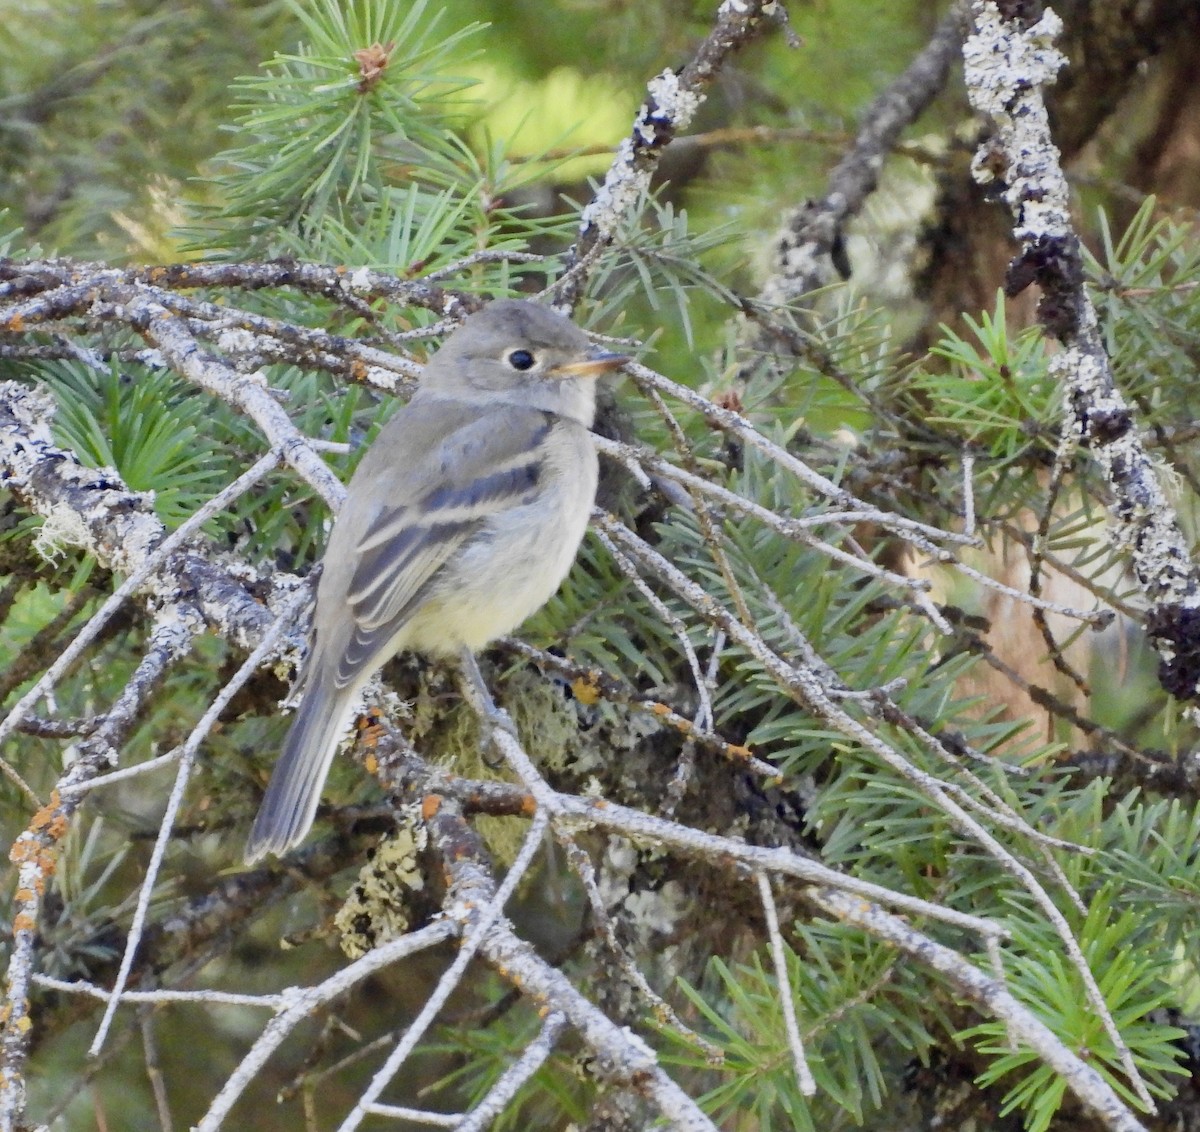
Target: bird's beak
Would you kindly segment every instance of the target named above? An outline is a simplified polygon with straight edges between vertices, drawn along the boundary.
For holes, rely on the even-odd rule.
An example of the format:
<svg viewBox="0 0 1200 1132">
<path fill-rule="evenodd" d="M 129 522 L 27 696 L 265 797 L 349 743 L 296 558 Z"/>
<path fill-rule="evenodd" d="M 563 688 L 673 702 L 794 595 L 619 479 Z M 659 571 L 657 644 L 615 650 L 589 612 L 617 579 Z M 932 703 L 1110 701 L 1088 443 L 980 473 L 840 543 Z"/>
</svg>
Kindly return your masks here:
<svg viewBox="0 0 1200 1132">
<path fill-rule="evenodd" d="M 595 347 L 587 355 L 585 359 L 557 366 L 550 371 L 551 376 L 597 377 L 612 370 L 617 369 L 632 360 L 630 356 L 609 352 Z"/>
</svg>

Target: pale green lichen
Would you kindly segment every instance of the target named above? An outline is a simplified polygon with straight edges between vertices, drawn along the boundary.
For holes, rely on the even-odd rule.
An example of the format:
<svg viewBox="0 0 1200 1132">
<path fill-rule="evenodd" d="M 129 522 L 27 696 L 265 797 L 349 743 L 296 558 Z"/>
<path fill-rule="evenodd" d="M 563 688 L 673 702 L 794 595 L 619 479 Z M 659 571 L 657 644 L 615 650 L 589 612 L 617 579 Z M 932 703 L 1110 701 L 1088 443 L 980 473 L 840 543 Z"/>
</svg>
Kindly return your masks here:
<svg viewBox="0 0 1200 1132">
<path fill-rule="evenodd" d="M 406 910 L 409 893 L 423 890 L 424 882 L 417 857 L 427 842 L 427 834 L 421 826 L 406 822 L 397 832 L 381 841 L 370 861 L 363 866 L 346 899 L 334 918 L 343 952 L 351 959 L 356 959 L 372 949 L 401 936 L 410 929 L 410 920 Z"/>
<path fill-rule="evenodd" d="M 50 565 L 57 565 L 68 549 L 82 548 L 86 550 L 93 550 L 93 541 L 91 533 L 80 516 L 72 508 L 55 506 L 47 513 L 33 541 L 33 550 Z"/>
</svg>

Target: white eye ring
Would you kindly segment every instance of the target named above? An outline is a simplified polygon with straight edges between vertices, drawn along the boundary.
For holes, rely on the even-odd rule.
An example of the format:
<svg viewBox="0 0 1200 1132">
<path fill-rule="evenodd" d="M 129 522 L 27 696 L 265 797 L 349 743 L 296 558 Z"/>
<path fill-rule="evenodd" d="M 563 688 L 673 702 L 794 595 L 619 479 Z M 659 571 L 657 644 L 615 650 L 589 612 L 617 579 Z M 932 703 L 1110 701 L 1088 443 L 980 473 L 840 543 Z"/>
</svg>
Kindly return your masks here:
<svg viewBox="0 0 1200 1132">
<path fill-rule="evenodd" d="M 527 371 L 536 365 L 536 358 L 532 352 L 522 348 L 512 350 L 508 353 L 506 359 L 509 365 L 513 368 L 519 371 Z"/>
</svg>

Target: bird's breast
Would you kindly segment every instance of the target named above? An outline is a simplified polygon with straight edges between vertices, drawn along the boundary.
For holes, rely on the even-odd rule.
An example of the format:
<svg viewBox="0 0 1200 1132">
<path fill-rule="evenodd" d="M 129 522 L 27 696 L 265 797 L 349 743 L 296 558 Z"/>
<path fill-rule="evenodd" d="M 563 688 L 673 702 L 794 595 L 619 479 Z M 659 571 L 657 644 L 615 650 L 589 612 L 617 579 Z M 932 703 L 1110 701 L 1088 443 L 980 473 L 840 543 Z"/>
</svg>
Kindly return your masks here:
<svg viewBox="0 0 1200 1132">
<path fill-rule="evenodd" d="M 436 654 L 455 653 L 463 645 L 476 650 L 517 627 L 554 595 L 571 567 L 590 517 L 595 496 L 598 470 L 596 453 L 589 432 L 579 423 L 559 419 L 543 439 L 536 483 L 518 504 L 490 517 L 442 573 L 435 591 L 414 616 L 406 631 L 407 647 Z"/>
</svg>

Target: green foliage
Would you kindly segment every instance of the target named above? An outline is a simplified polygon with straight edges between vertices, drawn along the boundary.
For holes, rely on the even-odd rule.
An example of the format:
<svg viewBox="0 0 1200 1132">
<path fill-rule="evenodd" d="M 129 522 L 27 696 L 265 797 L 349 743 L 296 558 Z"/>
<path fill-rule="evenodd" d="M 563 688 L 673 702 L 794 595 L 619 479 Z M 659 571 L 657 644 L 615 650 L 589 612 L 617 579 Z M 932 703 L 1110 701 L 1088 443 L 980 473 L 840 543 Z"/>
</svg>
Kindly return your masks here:
<svg viewBox="0 0 1200 1132">
<path fill-rule="evenodd" d="M 10 209 L 0 207 L 0 256 L 17 255 L 17 248 L 22 236 L 19 226 L 13 225 Z"/>
<path fill-rule="evenodd" d="M 44 246 L 59 251 L 119 258 L 171 255 L 165 233 L 179 218 L 178 203 L 199 193 L 190 180 L 198 163 L 218 149 L 229 81 L 257 63 L 267 44 L 283 34 L 279 4 L 240 0 L 215 5 L 172 0 L 155 3 L 82 3 L 71 0 L 38 0 L 6 7 L 0 25 L 0 202 L 12 206 L 14 219 Z"/>
<path fill-rule="evenodd" d="M 652 686 L 662 685 L 669 677 L 679 643 L 656 610 L 650 607 L 608 554 L 590 538 L 585 540 L 576 565 L 579 584 L 563 589 L 525 624 L 533 641 L 563 643 L 576 660 L 608 670 L 624 671 L 631 680 L 648 682 Z"/>
<path fill-rule="evenodd" d="M 55 418 L 56 440 L 92 467 L 112 467 L 132 490 L 153 493 L 155 510 L 168 527 L 176 526 L 244 470 L 247 460 L 262 454 L 262 439 L 251 423 L 168 372 L 114 362 L 106 366 L 77 363 L 40 364 L 34 376 L 54 392 L 58 405 Z M 322 527 L 309 521 L 310 514 L 323 512 L 323 503 L 288 479 L 274 477 L 240 499 L 226 516 L 211 519 L 206 528 L 211 536 L 236 538 L 242 549 L 255 557 L 282 555 L 293 566 L 317 556 L 324 542 Z M 360 387 L 335 388 L 327 377 L 290 367 L 270 369 L 271 386 L 292 406 L 295 421 L 307 434 L 352 448 L 346 456 L 330 455 L 331 462 L 348 476 L 373 435 L 394 409 L 394 402 L 381 405 Z"/>
<path fill-rule="evenodd" d="M 267 369 L 268 380 L 289 409 L 293 421 L 305 434 L 349 448 L 345 453 L 328 453 L 326 459 L 342 480 L 348 479 L 378 430 L 397 407 L 395 399 L 381 400 L 363 387 L 339 385 L 323 374 L 288 366 Z M 254 558 L 277 558 L 292 568 L 310 565 L 324 547 L 325 504 L 311 490 L 289 478 L 273 477 L 242 498 L 231 512 L 233 530 L 243 551 Z M 212 415 L 228 429 L 229 443 L 243 451 L 261 449 L 261 437 L 248 421 L 217 408 Z M 312 318 L 314 310 L 306 308 L 304 313 Z"/>
<path fill-rule="evenodd" d="M 54 391 L 60 407 L 55 419 L 59 441 L 94 467 L 114 467 L 126 485 L 136 491 L 154 491 L 156 509 L 164 521 L 172 526 L 191 515 L 204 501 L 219 490 L 228 471 L 200 441 L 211 417 L 206 397 L 175 376 L 165 372 L 123 368 L 116 362 L 104 368 L 65 363 L 44 368 L 39 377 Z"/>
<path fill-rule="evenodd" d="M 642 324 L 662 327 L 667 337 L 663 352 L 670 357 L 671 345 L 677 341 L 679 353 L 693 354 L 696 344 L 692 306 L 705 299 L 724 305 L 735 301 L 728 287 L 702 265 L 705 255 L 735 238 L 733 227 L 716 225 L 699 234 L 691 229 L 687 212 L 649 198 L 641 200 L 631 211 L 615 241 L 614 253 L 599 265 L 592 278 L 591 288 L 600 298 L 595 317 L 615 333 L 623 333 L 622 318 L 632 315 Z"/>
<path fill-rule="evenodd" d="M 1113 868 L 1126 881 L 1122 899 L 1141 913 L 1142 931 L 1152 936 L 1154 944 L 1165 953 L 1183 954 L 1176 972 L 1193 979 L 1196 962 L 1194 923 L 1195 910 L 1200 901 L 1200 807 L 1188 807 L 1176 799 L 1146 799 L 1135 791 L 1117 802 L 1105 819 L 1103 827 L 1112 840 Z"/>
<path fill-rule="evenodd" d="M 441 27 L 443 12 L 423 0 L 359 0 L 350 4 L 327 0 L 304 5 L 292 0 L 289 5 L 303 26 L 308 40 L 296 53 L 278 53 L 264 75 L 238 80 L 235 131 L 249 140 L 219 157 L 212 183 L 220 203 L 205 234 L 233 250 L 273 248 L 280 230 L 295 235 L 319 231 L 327 215 L 376 199 L 390 181 L 412 177 L 425 183 L 457 178 L 462 152 L 448 126 L 460 92 L 470 83 L 447 72 L 459 41 L 479 30 L 477 23 L 451 32 Z M 360 65 L 354 55 L 376 47 L 379 57 Z M 373 61 L 379 73 L 367 72 Z"/>
<path fill-rule="evenodd" d="M 800 1093 L 780 1003 L 781 993 L 770 964 L 757 955 L 753 962 L 732 967 L 715 957 L 702 987 L 681 981 L 681 990 L 704 1025 L 701 1032 L 723 1052 L 723 1064 L 717 1072 L 685 1036 L 664 1027 L 658 1033 L 668 1044 L 668 1060 L 695 1073 L 702 1080 L 720 1079 L 703 1096 L 704 1107 L 724 1129 L 793 1129 L 816 1132 L 838 1111 L 858 1123 L 886 1102 L 896 1054 L 920 1055 L 933 1044 L 933 1035 L 925 1029 L 920 983 L 909 976 L 893 951 L 837 924 L 795 924 L 796 950 L 787 949 L 788 980 L 795 1000 L 805 1056 L 817 1085 L 817 1095 L 808 1099 Z"/>
<path fill-rule="evenodd" d="M 406 268 L 420 264 L 423 270 L 436 270 L 453 261 L 458 250 L 470 244 L 477 200 L 452 188 L 434 194 L 414 184 L 404 188 L 384 188 L 378 202 L 365 206 L 352 223 L 332 215 L 326 219 L 321 235 L 322 243 L 333 261 L 383 268 Z M 304 246 L 304 239 L 293 238 L 291 242 L 299 249 Z"/>
<path fill-rule="evenodd" d="M 965 445 L 989 455 L 997 466 L 1029 456 L 1031 446 L 1046 443 L 1038 438 L 1051 426 L 1057 399 L 1055 382 L 1047 372 L 1045 339 L 1037 328 L 1030 328 L 1014 338 L 1008 332 L 1003 294 L 999 292 L 994 313 L 983 313 L 978 323 L 967 314 L 963 319 L 978 341 L 975 345 L 944 326 L 944 339 L 933 348 L 932 355 L 949 363 L 948 371 L 915 374 L 914 395 L 928 398 L 929 410 L 925 419 Z"/>
<path fill-rule="evenodd" d="M 430 1093 L 445 1097 L 454 1107 L 465 1110 L 481 1101 L 512 1062 L 512 1050 L 525 1048 L 536 1038 L 544 1020 L 534 1010 L 504 1010 L 487 1026 L 447 1029 L 439 1040 L 424 1043 L 423 1050 L 429 1055 L 452 1059 L 458 1065 L 430 1085 Z M 557 1128 L 586 1120 L 595 1092 L 575 1070 L 570 1058 L 559 1053 L 549 1058 L 522 1087 L 513 1101 L 490 1126 L 500 1132 L 518 1132 L 531 1128 Z M 492 995 L 497 1006 L 503 989 L 494 983 L 483 993 Z"/>
<path fill-rule="evenodd" d="M 1186 1036 L 1184 1031 L 1150 1020 L 1153 1012 L 1173 999 L 1168 979 L 1170 955 L 1145 946 L 1144 916 L 1138 909 L 1114 909 L 1120 887 L 1110 882 L 1091 894 L 1087 913 L 1076 936 L 1116 1021 L 1150 1090 L 1160 1097 L 1174 1095 L 1169 1076 L 1180 1074 L 1178 1040 Z M 1117 1055 L 1084 993 L 1077 974 L 1052 947 L 1050 939 L 1044 951 L 1031 950 L 1006 961 L 1007 986 L 1073 1050 L 1085 1056 L 1089 1064 L 1135 1107 L 1142 1107 L 1124 1081 Z M 1020 1078 L 1006 1093 L 1004 1113 L 1024 1109 L 1030 1132 L 1045 1132 L 1066 1093 L 1065 1082 L 1025 1046 L 1013 1044 L 1003 1024 L 988 1021 L 964 1031 L 959 1037 L 976 1042 L 980 1051 L 992 1058 L 979 1080 L 989 1085 L 1015 1074 Z"/>
<path fill-rule="evenodd" d="M 113 939 L 97 935 L 95 925 L 101 922 L 111 922 L 120 915 L 120 909 L 111 904 L 114 893 L 124 891 L 124 884 L 115 884 L 119 872 L 125 867 L 131 846 L 126 839 L 123 847 L 114 852 L 107 843 L 109 838 L 104 817 L 97 817 L 74 828 L 65 846 L 62 874 L 63 880 L 58 889 L 62 899 L 62 910 L 56 932 L 43 960 L 43 970 L 54 977 L 67 978 L 84 976 L 91 964 L 112 961 L 118 953 Z"/>
</svg>

